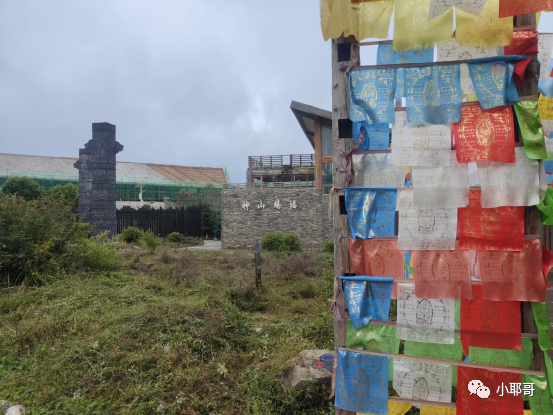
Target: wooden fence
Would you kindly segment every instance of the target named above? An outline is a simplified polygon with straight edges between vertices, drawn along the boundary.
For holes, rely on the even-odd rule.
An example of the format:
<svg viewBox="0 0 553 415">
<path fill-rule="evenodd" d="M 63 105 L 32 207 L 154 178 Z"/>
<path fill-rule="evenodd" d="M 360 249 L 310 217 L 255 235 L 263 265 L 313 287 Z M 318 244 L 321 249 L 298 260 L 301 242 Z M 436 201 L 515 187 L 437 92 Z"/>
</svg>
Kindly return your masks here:
<svg viewBox="0 0 553 415">
<path fill-rule="evenodd" d="M 157 209 L 117 210 L 117 233 L 119 234 L 126 228 L 133 226 L 141 229 L 145 231 L 150 230 L 158 236 L 165 237 L 174 231 L 190 237 L 201 237 L 201 218 L 202 208 L 196 207 L 195 208 Z"/>
</svg>

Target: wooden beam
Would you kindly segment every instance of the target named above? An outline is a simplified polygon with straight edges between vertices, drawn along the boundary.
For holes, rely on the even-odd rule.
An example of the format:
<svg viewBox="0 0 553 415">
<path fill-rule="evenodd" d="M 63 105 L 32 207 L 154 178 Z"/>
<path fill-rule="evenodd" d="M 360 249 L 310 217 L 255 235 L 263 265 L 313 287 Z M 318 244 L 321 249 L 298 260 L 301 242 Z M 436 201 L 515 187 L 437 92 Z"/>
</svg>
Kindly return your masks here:
<svg viewBox="0 0 553 415">
<path fill-rule="evenodd" d="M 354 35 L 347 38 L 342 37 L 332 40 L 332 50 L 331 54 L 332 64 L 332 130 L 333 152 L 333 186 L 335 190 L 330 201 L 333 205 L 334 253 L 334 267 L 336 300 L 335 309 L 342 313 L 346 308 L 346 302 L 340 278 L 342 274 L 340 264 L 344 264 L 346 273 L 349 272 L 349 240 L 342 240 L 341 235 L 350 236 L 350 230 L 347 215 L 340 215 L 339 198 L 344 195 L 343 189 L 346 185 L 346 159 L 342 156 L 341 151 L 349 152 L 353 146 L 353 138 L 339 138 L 339 119 L 349 119 L 349 74 L 341 68 L 360 64 L 360 54 L 359 47 L 354 45 L 356 41 Z M 340 321 L 335 312 L 334 325 L 334 348 L 346 346 L 347 320 Z M 338 46 L 346 43 L 350 48 L 350 61 L 344 62 L 338 62 Z M 338 415 L 356 415 L 351 411 L 337 410 Z"/>
<path fill-rule="evenodd" d="M 314 118 L 314 138 L 315 160 L 315 188 L 322 188 L 322 130 L 322 126 L 320 117 L 316 116 Z"/>
</svg>

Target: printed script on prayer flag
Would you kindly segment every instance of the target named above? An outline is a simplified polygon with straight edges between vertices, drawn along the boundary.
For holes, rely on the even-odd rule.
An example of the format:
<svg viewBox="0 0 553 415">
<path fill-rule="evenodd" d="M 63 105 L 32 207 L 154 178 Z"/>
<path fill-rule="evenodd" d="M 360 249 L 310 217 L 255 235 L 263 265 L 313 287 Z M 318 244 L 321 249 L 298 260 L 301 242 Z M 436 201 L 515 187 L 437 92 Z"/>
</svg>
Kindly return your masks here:
<svg viewBox="0 0 553 415">
<path fill-rule="evenodd" d="M 512 41 L 509 46 L 505 46 L 504 51 L 504 55 L 525 55 L 538 54 L 538 30 L 522 30 L 514 32 Z"/>
<path fill-rule="evenodd" d="M 484 9 L 479 16 L 475 16 L 456 9 L 456 25 L 455 32 L 456 40 L 459 44 L 486 48 L 509 45 L 511 41 L 513 33 L 513 18 L 499 19 L 499 6 L 498 1 L 490 0 L 486 4 Z"/>
<path fill-rule="evenodd" d="M 391 154 L 352 154 L 353 170 L 355 172 L 354 179 L 355 186 L 362 187 L 404 187 L 405 183 L 406 167 L 392 165 L 389 160 Z"/>
<path fill-rule="evenodd" d="M 519 97 L 514 80 L 513 75 L 515 63 L 519 58 L 515 56 L 502 56 L 494 58 L 485 58 L 468 61 L 467 63 L 472 82 L 478 98 L 478 100 L 483 109 L 489 109 L 497 107 L 516 104 L 519 100 Z"/>
<path fill-rule="evenodd" d="M 372 413 L 376 415 L 387 415 L 388 387 L 388 372 L 389 358 L 341 350 L 338 350 L 338 357 L 336 373 L 336 378 L 335 407 L 348 411 L 367 413 Z"/>
<path fill-rule="evenodd" d="M 414 207 L 418 209 L 447 208 L 467 207 L 469 200 L 470 187 L 469 176 L 469 168 L 467 163 L 458 164 L 455 151 L 450 151 L 450 166 L 429 168 L 430 167 L 413 167 L 413 197 Z"/>
<path fill-rule="evenodd" d="M 522 252 L 504 251 L 477 251 L 477 257 L 482 283 L 483 298 L 490 301 L 515 301 L 544 302 L 546 297 L 546 289 L 542 266 L 542 254 L 541 239 L 524 240 L 524 247 Z"/>
<path fill-rule="evenodd" d="M 526 154 L 530 159 L 547 159 L 547 151 L 544 136 L 543 126 L 541 126 L 538 100 L 528 100 L 519 102 L 514 105 L 515 112 L 517 117 L 523 140 Z"/>
<path fill-rule="evenodd" d="M 549 415 L 553 414 L 553 406 L 549 389 L 548 387 L 546 378 L 542 376 L 528 375 L 522 375 L 523 383 L 534 383 L 534 393 L 529 397 L 529 401 L 532 414 L 537 415 Z"/>
<path fill-rule="evenodd" d="M 522 1 L 518 0 L 498 0 L 499 4 L 499 16 L 503 18 L 504 17 L 521 15 L 526 14 L 530 14 L 553 9 L 553 0 L 526 0 Z"/>
<path fill-rule="evenodd" d="M 390 302 L 392 286 L 392 282 L 362 281 L 363 277 L 340 277 L 343 281 L 344 292 L 351 321 L 355 328 L 359 328 L 365 326 L 371 319 L 384 320 L 388 320 L 390 307 Z"/>
<path fill-rule="evenodd" d="M 457 10 L 461 10 L 465 12 L 476 16 L 480 15 L 486 4 L 486 0 L 431 0 L 431 3 L 429 16 L 429 20 L 432 20 L 450 10 L 454 5 Z"/>
<path fill-rule="evenodd" d="M 393 124 L 395 121 L 395 114 L 394 103 L 396 79 L 396 69 L 364 69 L 360 70 L 352 70 L 349 75 L 350 109 L 350 119 L 354 122 L 366 122 L 370 124 L 380 124 L 384 123 Z"/>
<path fill-rule="evenodd" d="M 461 300 L 461 337 L 464 354 L 468 355 L 470 346 L 493 348 L 499 348 L 513 350 L 521 350 L 521 325 L 520 302 L 516 301 L 487 301 L 482 298 L 482 287 L 478 285 L 472 285 L 473 300 Z"/>
<path fill-rule="evenodd" d="M 418 298 L 437 299 L 472 299 L 472 295 L 470 274 L 469 251 L 463 251 L 459 250 L 451 251 L 425 251 L 412 251 L 413 267 L 413 273 L 415 281 L 415 293 Z"/>
<path fill-rule="evenodd" d="M 394 165 L 408 167 L 418 166 L 425 167 L 442 167 L 450 165 L 451 138 L 451 133 L 450 126 L 440 125 L 435 125 L 424 123 L 408 123 L 405 111 L 398 111 L 392 133 L 392 152 L 389 161 Z"/>
<path fill-rule="evenodd" d="M 420 415 L 456 415 L 456 410 L 455 408 L 445 407 L 430 405 L 420 405 Z"/>
<path fill-rule="evenodd" d="M 446 364 L 417 362 L 413 361 L 393 358 L 393 362 L 394 372 L 393 387 L 400 397 L 409 399 L 439 402 L 451 402 L 452 379 L 451 370 L 451 366 Z"/>
<path fill-rule="evenodd" d="M 397 241 L 392 241 L 368 239 L 358 239 L 356 240 L 350 240 L 350 254 L 352 269 L 356 275 L 379 276 L 398 278 L 404 278 L 404 251 L 397 249 Z M 396 300 L 397 296 L 397 282 L 393 283 L 391 298 Z"/>
<path fill-rule="evenodd" d="M 475 347 L 469 347 L 469 363 L 474 363 L 483 364 L 491 366 L 504 367 L 512 367 L 530 370 L 532 362 L 533 351 L 532 340 L 525 338 L 520 341 L 522 341 L 522 350 L 516 350 L 498 349 Z"/>
<path fill-rule="evenodd" d="M 459 248 L 463 250 L 489 250 L 522 251 L 524 244 L 524 207 L 513 207 L 509 206 L 485 209 L 480 206 L 480 190 L 471 190 L 470 195 L 469 206 L 465 208 L 458 208 L 459 224 L 457 232 L 459 236 Z"/>
<path fill-rule="evenodd" d="M 426 209 L 422 210 L 415 207 L 413 201 L 413 190 L 409 189 L 402 189 L 399 194 L 399 207 L 398 238 L 397 245 L 398 249 L 407 250 L 427 250 L 431 249 L 444 250 L 451 250 L 455 249 L 457 225 L 457 209 Z"/>
<path fill-rule="evenodd" d="M 351 230 L 352 238 L 368 239 L 377 236 L 393 236 L 394 234 L 397 189 L 393 188 L 372 188 L 350 187 L 344 189 L 345 193 L 345 203 Z"/>
<path fill-rule="evenodd" d="M 454 344 L 455 308 L 455 300 L 422 299 L 416 298 L 414 284 L 410 283 L 399 283 L 398 288 L 397 313 L 397 337 L 403 340 L 407 340 L 431 343 L 450 344 Z"/>
<path fill-rule="evenodd" d="M 363 128 L 363 139 L 361 144 L 358 148 L 357 151 L 372 150 L 389 150 L 390 139 L 389 124 L 386 123 L 382 124 L 370 124 L 365 121 L 354 123 L 354 143 L 357 143 L 361 130 Z"/>
<path fill-rule="evenodd" d="M 538 60 L 545 63 L 550 62 L 553 44 L 553 34 L 538 34 Z M 547 64 L 542 64 L 540 67 L 539 79 L 546 79 L 550 78 L 549 68 Z"/>
<path fill-rule="evenodd" d="M 405 341 L 404 354 L 408 356 L 424 357 L 428 357 L 441 360 L 454 361 L 462 361 L 462 347 L 459 333 L 455 333 L 454 338 L 454 344 L 440 344 L 409 341 Z M 452 386 L 457 387 L 457 366 L 452 366 Z"/>
<path fill-rule="evenodd" d="M 386 39 L 389 32 L 389 26 L 391 19 L 393 8 L 393 0 L 373 0 L 368 2 L 351 3 L 351 24 L 344 32 L 344 38 L 353 35 L 359 41 L 369 38 L 373 38 Z"/>
<path fill-rule="evenodd" d="M 551 334 L 551 325 L 549 317 L 547 313 L 546 304 L 544 303 L 532 303 L 532 307 L 534 318 L 538 331 L 538 342 L 541 350 L 546 351 L 552 349 Z"/>
<path fill-rule="evenodd" d="M 504 394 L 501 397 L 497 391 L 504 385 L 508 385 L 512 383 L 521 383 L 521 375 L 512 373 L 489 370 L 464 367 L 458 367 L 459 376 L 457 392 L 456 415 L 475 415 L 479 414 L 498 415 L 521 415 L 523 408 L 523 395 Z M 476 394 L 471 394 L 468 388 L 468 384 L 473 380 L 480 380 L 484 385 L 490 389 L 490 396 L 486 399 L 482 399 Z"/>
<path fill-rule="evenodd" d="M 461 163 L 466 163 L 485 160 L 508 163 L 515 163 L 515 140 L 513 115 L 511 107 L 499 107 L 492 110 L 483 111 L 479 104 L 463 106 L 462 111 L 462 121 L 454 126 L 457 161 Z"/>
<path fill-rule="evenodd" d="M 540 203 L 540 187 L 539 164 L 537 160 L 531 160 L 527 157 L 524 148 L 515 148 L 515 153 L 516 163 L 501 163 L 490 161 L 481 161 L 477 162 L 480 185 L 481 185 L 481 199 L 480 203 L 483 208 L 491 208 L 503 206 L 533 206 Z"/>
<path fill-rule="evenodd" d="M 460 46 L 454 39 L 444 44 L 438 46 L 437 51 L 438 61 L 449 61 L 464 60 L 488 57 L 497 56 L 497 48 L 488 48 L 468 46 Z M 463 94 L 467 95 L 476 93 L 474 89 L 466 63 L 460 65 L 461 88 Z"/>
<path fill-rule="evenodd" d="M 456 65 L 446 65 L 442 66 L 436 66 L 404 68 L 407 107 L 406 111 L 408 122 L 420 122 L 447 125 L 461 121 L 461 109 L 462 95 L 460 75 L 460 67 Z"/>
</svg>

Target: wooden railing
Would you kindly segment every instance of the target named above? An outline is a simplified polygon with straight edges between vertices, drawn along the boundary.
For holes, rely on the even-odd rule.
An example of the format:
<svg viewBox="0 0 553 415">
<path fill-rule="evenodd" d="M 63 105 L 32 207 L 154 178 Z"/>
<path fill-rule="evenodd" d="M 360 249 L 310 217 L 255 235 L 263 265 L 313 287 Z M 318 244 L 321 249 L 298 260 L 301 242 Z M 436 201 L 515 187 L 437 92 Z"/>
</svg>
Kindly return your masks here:
<svg viewBox="0 0 553 415">
<path fill-rule="evenodd" d="M 279 168 L 284 166 L 299 167 L 315 167 L 315 154 L 291 154 L 289 155 L 280 155 L 258 156 L 248 156 L 248 165 L 250 169 L 265 168 Z"/>
<path fill-rule="evenodd" d="M 315 187 L 315 181 L 303 181 L 301 182 L 274 182 L 252 183 L 231 183 L 223 185 L 223 188 L 228 189 L 270 189 L 279 188 L 286 189 L 301 188 L 305 187 L 309 188 Z"/>
</svg>

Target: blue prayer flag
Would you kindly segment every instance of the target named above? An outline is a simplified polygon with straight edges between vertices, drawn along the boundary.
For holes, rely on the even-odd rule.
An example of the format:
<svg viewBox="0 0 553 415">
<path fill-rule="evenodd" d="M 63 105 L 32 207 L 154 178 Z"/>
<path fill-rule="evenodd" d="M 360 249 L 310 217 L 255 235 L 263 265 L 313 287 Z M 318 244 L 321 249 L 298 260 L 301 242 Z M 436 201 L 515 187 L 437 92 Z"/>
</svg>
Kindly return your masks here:
<svg viewBox="0 0 553 415">
<path fill-rule="evenodd" d="M 546 174 L 547 184 L 553 184 L 553 174 Z"/>
<path fill-rule="evenodd" d="M 355 329 L 363 327 L 368 324 L 371 319 L 382 320 L 387 321 L 389 317 L 390 303 L 393 282 L 393 278 L 387 277 L 378 277 L 357 276 L 353 277 L 341 277 L 342 280 L 350 318 Z"/>
<path fill-rule="evenodd" d="M 553 97 L 553 78 L 548 78 L 550 79 L 543 79 L 538 81 L 538 92 L 545 96 L 551 98 Z"/>
<path fill-rule="evenodd" d="M 393 124 L 395 120 L 395 115 L 394 102 L 396 83 L 396 69 L 365 69 L 361 70 L 352 70 L 349 75 L 350 101 L 350 119 L 354 122 L 364 121 L 370 124 L 380 124 L 384 123 Z"/>
<path fill-rule="evenodd" d="M 553 174 L 553 160 L 545 160 L 543 161 L 545 172 L 549 174 Z"/>
<path fill-rule="evenodd" d="M 513 74 L 515 62 L 525 58 L 524 56 L 513 55 L 509 56 L 490 57 L 478 59 L 468 60 L 467 64 L 473 85 L 480 104 L 483 109 L 488 109 L 500 106 L 510 106 L 520 101 L 519 96 L 515 84 Z"/>
<path fill-rule="evenodd" d="M 397 188 L 386 187 L 378 188 L 350 187 L 344 189 L 345 193 L 345 202 L 351 230 L 352 238 L 370 239 L 376 236 L 394 236 L 397 192 Z"/>
<path fill-rule="evenodd" d="M 409 122 L 424 122 L 434 124 L 450 124 L 459 122 L 461 117 L 462 93 L 460 79 L 460 65 L 441 65 L 440 66 L 405 68 L 406 95 L 407 105 L 407 118 Z"/>
<path fill-rule="evenodd" d="M 362 127 L 363 129 L 363 140 L 358 150 L 388 150 L 390 141 L 390 129 L 389 124 L 377 124 L 373 125 L 366 122 L 354 122 L 354 143 L 358 142 L 357 141 Z"/>
<path fill-rule="evenodd" d="M 393 51 L 392 43 L 386 44 L 379 44 L 377 52 L 377 65 L 411 63 L 421 63 L 432 62 L 434 57 L 434 49 L 415 50 L 398 52 Z M 395 98 L 397 99 L 406 96 L 404 87 L 405 85 L 404 72 L 403 68 L 397 68 L 396 79 L 396 89 Z"/>
<path fill-rule="evenodd" d="M 342 350 L 338 350 L 338 356 L 336 374 L 335 407 L 348 411 L 360 413 L 379 415 L 388 415 L 388 383 L 389 357 L 378 356 L 362 353 Z"/>
</svg>

